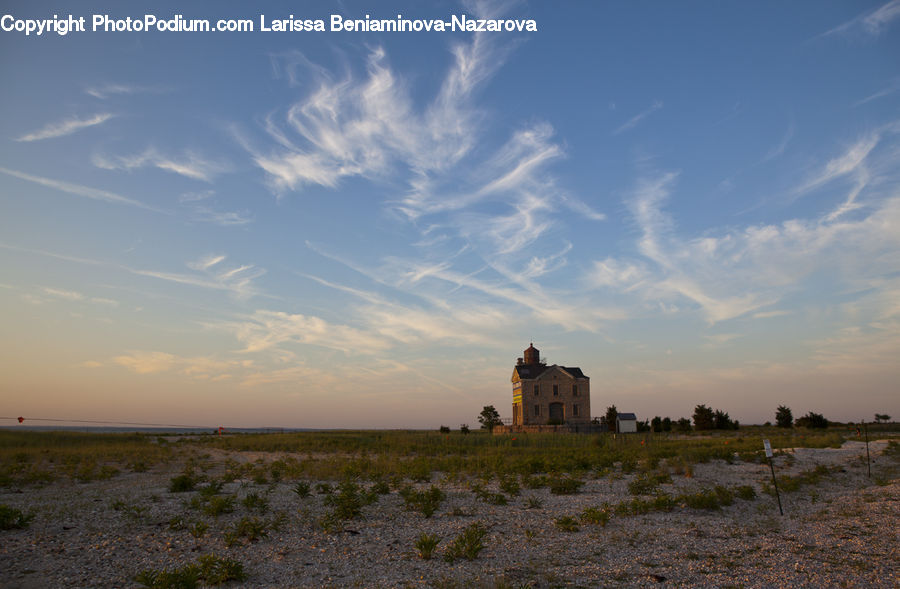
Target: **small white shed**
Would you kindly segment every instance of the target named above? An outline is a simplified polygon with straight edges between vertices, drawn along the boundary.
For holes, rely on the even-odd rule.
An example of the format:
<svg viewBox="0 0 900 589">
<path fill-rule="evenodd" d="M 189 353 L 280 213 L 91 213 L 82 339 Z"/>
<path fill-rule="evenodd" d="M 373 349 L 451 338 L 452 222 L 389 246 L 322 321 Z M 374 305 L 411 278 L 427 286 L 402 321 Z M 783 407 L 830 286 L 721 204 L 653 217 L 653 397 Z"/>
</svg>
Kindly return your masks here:
<svg viewBox="0 0 900 589">
<path fill-rule="evenodd" d="M 618 413 L 616 421 L 617 429 L 618 433 L 637 433 L 637 421 L 635 413 Z"/>
</svg>

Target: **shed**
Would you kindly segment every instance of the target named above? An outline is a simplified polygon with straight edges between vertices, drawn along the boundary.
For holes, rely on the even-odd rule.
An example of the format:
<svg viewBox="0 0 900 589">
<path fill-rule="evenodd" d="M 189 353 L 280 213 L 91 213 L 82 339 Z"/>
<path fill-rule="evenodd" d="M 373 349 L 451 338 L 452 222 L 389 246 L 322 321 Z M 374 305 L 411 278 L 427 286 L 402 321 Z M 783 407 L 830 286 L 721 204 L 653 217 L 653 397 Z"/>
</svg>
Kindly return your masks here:
<svg viewBox="0 0 900 589">
<path fill-rule="evenodd" d="M 637 419 L 635 413 L 625 413 L 619 412 L 616 420 L 617 424 L 617 431 L 620 433 L 637 433 Z"/>
</svg>

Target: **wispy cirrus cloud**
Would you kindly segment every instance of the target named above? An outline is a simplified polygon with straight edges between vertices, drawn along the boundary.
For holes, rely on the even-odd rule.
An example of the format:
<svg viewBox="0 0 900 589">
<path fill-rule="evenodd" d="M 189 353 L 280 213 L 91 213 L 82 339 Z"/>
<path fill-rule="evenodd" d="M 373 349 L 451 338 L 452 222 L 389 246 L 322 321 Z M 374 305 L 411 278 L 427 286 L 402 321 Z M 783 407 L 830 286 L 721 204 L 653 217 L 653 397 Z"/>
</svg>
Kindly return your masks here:
<svg viewBox="0 0 900 589">
<path fill-rule="evenodd" d="M 166 212 L 134 199 L 123 196 L 112 192 L 44 177 L 33 175 L 18 171 L 0 167 L 0 172 L 24 180 L 61 191 L 66 193 L 116 204 L 124 204 L 160 213 Z"/>
<path fill-rule="evenodd" d="M 179 199 L 179 203 L 188 210 L 191 220 L 204 223 L 210 223 L 224 227 L 241 226 L 253 222 L 253 216 L 247 211 L 226 211 L 220 210 L 216 207 L 213 190 L 203 192 L 185 193 Z"/>
<path fill-rule="evenodd" d="M 663 107 L 663 101 L 656 100 L 650 107 L 634 116 L 630 119 L 615 129 L 612 133 L 612 135 L 617 135 L 633 128 L 646 118 Z"/>
<path fill-rule="evenodd" d="M 900 198 L 895 191 L 899 181 L 894 166 L 887 163 L 893 159 L 897 149 L 887 147 L 880 154 L 876 148 L 884 141 L 895 142 L 896 137 L 887 132 L 865 136 L 837 157 L 829 159 L 801 188 L 807 192 L 847 175 L 858 179 L 846 200 L 815 217 L 790 219 L 778 224 L 766 224 L 727 229 L 693 238 L 681 235 L 673 217 L 665 209 L 676 186 L 676 173 L 644 174 L 627 203 L 638 231 L 634 249 L 641 257 L 610 257 L 595 263 L 590 280 L 595 288 L 637 296 L 643 301 L 667 304 L 688 300 L 711 325 L 751 314 L 758 320 L 791 313 L 786 309 L 762 311 L 807 286 L 804 279 L 826 269 L 834 281 L 849 288 L 900 272 Z M 858 202 L 870 185 L 879 187 L 879 191 L 863 205 Z M 847 218 L 850 210 L 867 210 L 867 214 Z M 860 266 L 859 259 L 870 261 Z"/>
<path fill-rule="evenodd" d="M 71 117 L 54 123 L 50 123 L 38 130 L 18 137 L 15 141 L 24 142 L 29 142 L 66 136 L 87 128 L 103 124 L 115 116 L 110 113 L 100 113 L 87 118 Z"/>
<path fill-rule="evenodd" d="M 779 157 L 785 153 L 787 147 L 794 135 L 795 131 L 795 126 L 793 121 L 791 121 L 780 142 L 769 150 L 763 158 L 760 163 L 763 163 Z"/>
<path fill-rule="evenodd" d="M 164 88 L 114 83 L 108 83 L 84 88 L 85 93 L 98 99 L 104 100 L 113 96 L 149 93 L 161 93 L 166 91 Z"/>
<path fill-rule="evenodd" d="M 193 152 L 187 152 L 178 158 L 164 155 L 153 148 L 149 148 L 142 153 L 129 156 L 107 156 L 95 153 L 92 159 L 94 165 L 100 168 L 110 170 L 130 170 L 148 167 L 153 167 L 174 173 L 189 178 L 206 182 L 210 182 L 218 175 L 228 170 L 227 166 L 221 163 L 211 161 Z"/>
<path fill-rule="evenodd" d="M 222 323 L 222 327 L 232 330 L 235 336 L 244 346 L 243 352 L 259 352 L 296 344 L 312 345 L 348 353 L 358 353 L 371 354 L 388 349 L 390 345 L 384 338 L 368 331 L 345 325 L 332 323 L 316 316 L 268 310 L 259 310 L 240 321 Z"/>
<path fill-rule="evenodd" d="M 233 378 L 235 372 L 243 372 L 254 365 L 252 360 L 243 359 L 221 360 L 211 356 L 181 356 L 165 352 L 149 350 L 134 350 L 111 358 L 112 363 L 142 375 L 172 372 L 198 380 L 208 380 L 219 381 Z M 83 364 L 94 364 L 101 365 L 98 361 Z"/>
<path fill-rule="evenodd" d="M 900 0 L 892 0 L 875 9 L 867 11 L 848 21 L 822 34 L 821 36 L 838 35 L 862 35 L 876 37 L 886 30 L 890 24 L 900 16 Z"/>
<path fill-rule="evenodd" d="M 126 268 L 131 273 L 176 283 L 210 289 L 226 291 L 241 299 L 249 298 L 261 294 L 254 284 L 256 279 L 265 274 L 265 270 L 250 264 L 235 266 L 225 264 L 226 256 L 222 255 L 211 255 L 186 263 L 187 267 L 195 272 L 190 274 L 142 269 Z"/>
</svg>

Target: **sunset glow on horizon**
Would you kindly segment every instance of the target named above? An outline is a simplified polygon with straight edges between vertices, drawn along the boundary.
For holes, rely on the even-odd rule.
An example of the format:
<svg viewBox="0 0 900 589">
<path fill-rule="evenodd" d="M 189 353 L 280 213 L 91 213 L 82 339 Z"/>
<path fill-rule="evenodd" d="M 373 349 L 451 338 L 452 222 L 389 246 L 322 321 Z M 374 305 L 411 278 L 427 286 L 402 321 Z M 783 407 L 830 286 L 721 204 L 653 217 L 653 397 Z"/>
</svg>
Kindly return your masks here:
<svg viewBox="0 0 900 589">
<path fill-rule="evenodd" d="M 10 2 L 0 39 L 3 118 L 0 122 L 0 390 L 4 416 L 237 427 L 359 428 L 433 428 L 471 424 L 486 404 L 510 418 L 512 367 L 532 341 L 549 363 L 579 367 L 590 378 L 591 409 L 599 417 L 610 404 L 644 419 L 689 417 L 698 403 L 724 410 L 743 424 L 773 421 L 778 404 L 847 422 L 900 411 L 900 0 L 848 2 L 673 3 L 397 2 L 386 5 L 198 2 L 131 5 L 116 3 Z M 91 31 L 92 14 L 141 18 L 150 12 L 158 19 L 252 20 L 254 32 Z M 375 19 L 457 23 L 465 18 L 534 24 L 536 31 L 372 30 Z M 84 17 L 88 30 L 24 35 L 13 23 L 66 17 Z M 260 31 L 260 20 L 321 20 L 326 30 Z M 331 13 L 369 23 L 370 30 L 330 32 Z"/>
</svg>

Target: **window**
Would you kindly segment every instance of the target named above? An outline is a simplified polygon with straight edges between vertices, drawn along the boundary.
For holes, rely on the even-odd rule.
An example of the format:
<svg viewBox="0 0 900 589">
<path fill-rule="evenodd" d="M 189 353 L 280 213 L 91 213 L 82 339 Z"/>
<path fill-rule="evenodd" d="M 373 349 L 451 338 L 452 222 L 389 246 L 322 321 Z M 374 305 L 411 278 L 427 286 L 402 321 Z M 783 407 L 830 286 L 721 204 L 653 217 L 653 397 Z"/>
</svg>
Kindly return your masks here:
<svg viewBox="0 0 900 589">
<path fill-rule="evenodd" d="M 540 415 L 540 405 L 534 405 L 534 416 L 539 417 Z"/>
<path fill-rule="evenodd" d="M 559 386 L 556 384 L 554 384 L 553 387 L 553 396 L 558 396 L 559 394 Z"/>
<path fill-rule="evenodd" d="M 537 396 L 540 394 L 540 386 L 539 384 L 535 384 L 534 387 L 534 395 Z"/>
<path fill-rule="evenodd" d="M 573 407 L 573 416 L 578 416 L 579 414 L 579 408 L 578 404 L 574 404 Z"/>
<path fill-rule="evenodd" d="M 572 387 L 572 395 L 577 397 L 578 395 L 578 389 L 577 384 L 573 384 Z"/>
</svg>

